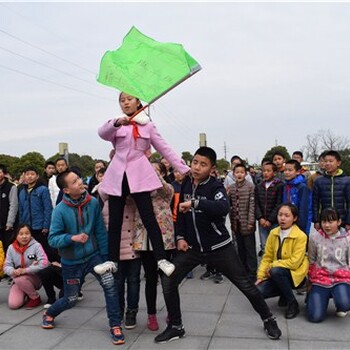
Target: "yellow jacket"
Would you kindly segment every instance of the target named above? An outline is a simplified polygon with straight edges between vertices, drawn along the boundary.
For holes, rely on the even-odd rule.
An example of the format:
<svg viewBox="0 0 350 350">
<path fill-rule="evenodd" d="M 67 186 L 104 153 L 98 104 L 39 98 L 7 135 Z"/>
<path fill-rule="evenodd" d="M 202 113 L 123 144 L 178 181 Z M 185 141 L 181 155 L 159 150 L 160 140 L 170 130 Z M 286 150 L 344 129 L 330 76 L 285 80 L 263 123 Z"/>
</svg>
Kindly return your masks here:
<svg viewBox="0 0 350 350">
<path fill-rule="evenodd" d="M 266 271 L 274 267 L 282 267 L 290 270 L 294 285 L 296 287 L 301 284 L 308 272 L 309 261 L 306 255 L 307 241 L 307 235 L 294 224 L 291 231 L 288 236 L 284 239 L 281 250 L 280 259 L 278 259 L 277 255 L 280 245 L 280 227 L 275 228 L 270 232 L 265 245 L 265 252 L 258 269 L 257 278 L 263 280 L 269 279 L 268 278 Z"/>
<path fill-rule="evenodd" d="M 0 242 L 0 277 L 1 279 L 4 275 L 3 268 L 4 264 L 5 256 L 3 248 L 3 245 L 1 241 Z"/>
</svg>

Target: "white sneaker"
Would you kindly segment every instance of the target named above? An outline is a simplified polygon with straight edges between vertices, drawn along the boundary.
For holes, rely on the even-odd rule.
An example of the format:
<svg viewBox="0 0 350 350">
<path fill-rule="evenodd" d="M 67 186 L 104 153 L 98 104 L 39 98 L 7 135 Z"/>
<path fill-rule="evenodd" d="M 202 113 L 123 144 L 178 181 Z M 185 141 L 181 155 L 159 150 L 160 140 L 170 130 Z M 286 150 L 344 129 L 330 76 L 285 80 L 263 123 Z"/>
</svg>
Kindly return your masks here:
<svg viewBox="0 0 350 350">
<path fill-rule="evenodd" d="M 47 304 L 44 305 L 43 308 L 46 309 L 50 308 L 52 304 L 47 303 Z"/>
<path fill-rule="evenodd" d="M 343 318 L 347 316 L 348 312 L 338 311 L 336 313 L 337 318 L 338 317 L 339 317 Z"/>
<path fill-rule="evenodd" d="M 95 266 L 94 269 L 94 270 L 97 274 L 102 275 L 108 272 L 114 273 L 117 271 L 117 267 L 115 262 L 109 261 L 107 261 L 103 263 Z"/>
<path fill-rule="evenodd" d="M 175 265 L 171 263 L 165 259 L 163 259 L 158 261 L 158 268 L 164 272 L 167 276 L 169 276 L 173 273 L 175 269 Z"/>
</svg>

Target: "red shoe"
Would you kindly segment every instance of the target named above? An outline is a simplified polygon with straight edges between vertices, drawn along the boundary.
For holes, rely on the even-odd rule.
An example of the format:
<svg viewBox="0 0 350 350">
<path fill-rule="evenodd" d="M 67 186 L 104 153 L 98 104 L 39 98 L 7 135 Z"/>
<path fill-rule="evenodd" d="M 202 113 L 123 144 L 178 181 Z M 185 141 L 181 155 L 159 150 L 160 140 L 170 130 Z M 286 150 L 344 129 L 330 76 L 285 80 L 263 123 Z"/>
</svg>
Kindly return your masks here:
<svg viewBox="0 0 350 350">
<path fill-rule="evenodd" d="M 28 310 L 30 310 L 38 306 L 42 303 L 40 296 L 38 298 L 34 299 L 29 299 L 29 301 L 25 304 L 24 308 Z"/>
<path fill-rule="evenodd" d="M 159 327 L 157 320 L 156 314 L 150 314 L 149 316 L 148 314 L 148 319 L 147 323 L 148 329 L 150 329 L 152 331 L 156 331 L 160 328 Z"/>
</svg>

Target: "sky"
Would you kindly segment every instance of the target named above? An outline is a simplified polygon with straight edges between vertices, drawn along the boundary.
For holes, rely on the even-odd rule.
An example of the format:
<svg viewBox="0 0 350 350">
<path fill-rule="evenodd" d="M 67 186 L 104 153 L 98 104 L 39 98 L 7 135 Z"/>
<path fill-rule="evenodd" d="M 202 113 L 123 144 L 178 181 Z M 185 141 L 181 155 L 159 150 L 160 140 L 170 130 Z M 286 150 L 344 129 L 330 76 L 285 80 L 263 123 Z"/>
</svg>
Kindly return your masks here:
<svg viewBox="0 0 350 350">
<path fill-rule="evenodd" d="M 202 70 L 151 105 L 151 117 L 161 135 L 180 156 L 183 151 L 194 153 L 199 145 L 199 133 L 206 133 L 207 145 L 216 150 L 219 159 L 237 154 L 251 163 L 259 163 L 266 152 L 275 145 L 284 145 L 290 153 L 305 146 L 307 135 L 329 129 L 336 135 L 347 137 L 349 133 L 350 87 L 350 3 L 298 2 L 233 2 L 125 3 L 59 2 L 15 3 L 1 2 L 0 7 L 0 153 L 18 156 L 35 150 L 47 158 L 58 152 L 58 144 L 66 141 L 69 145 L 69 151 L 107 160 L 111 145 L 98 137 L 97 130 L 105 121 L 120 115 L 117 90 L 101 85 L 96 81 L 102 56 L 108 50 L 116 50 L 132 26 L 157 41 L 180 43 L 200 63 Z"/>
</svg>

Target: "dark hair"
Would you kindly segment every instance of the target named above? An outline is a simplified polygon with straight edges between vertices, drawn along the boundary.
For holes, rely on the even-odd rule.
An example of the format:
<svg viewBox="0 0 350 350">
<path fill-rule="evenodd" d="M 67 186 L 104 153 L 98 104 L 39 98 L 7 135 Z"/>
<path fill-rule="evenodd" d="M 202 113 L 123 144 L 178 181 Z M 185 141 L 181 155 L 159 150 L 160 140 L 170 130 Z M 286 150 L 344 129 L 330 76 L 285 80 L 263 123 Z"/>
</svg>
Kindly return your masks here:
<svg viewBox="0 0 350 350">
<path fill-rule="evenodd" d="M 29 165 L 30 166 L 26 166 L 23 171 L 25 173 L 29 171 L 33 171 L 34 172 L 38 175 L 39 174 L 37 169 L 33 166 Z"/>
<path fill-rule="evenodd" d="M 67 187 L 66 179 L 67 175 L 72 172 L 71 170 L 67 170 L 57 175 L 56 180 L 57 186 L 62 190 Z"/>
<path fill-rule="evenodd" d="M 64 157 L 60 157 L 56 159 L 55 162 L 55 167 L 57 165 L 58 161 L 59 161 L 63 160 L 68 167 L 68 162 L 67 161 Z"/>
<path fill-rule="evenodd" d="M 232 156 L 230 161 L 231 163 L 236 159 L 238 159 L 242 164 L 243 162 L 242 158 L 237 155 L 233 155 L 235 156 Z"/>
<path fill-rule="evenodd" d="M 72 166 L 71 165 L 70 170 L 76 174 L 81 178 L 82 178 L 82 172 L 80 168 L 81 167 L 76 166 Z"/>
<path fill-rule="evenodd" d="M 50 165 L 55 166 L 55 163 L 52 161 L 46 161 L 45 164 L 44 168 L 46 169 L 48 165 L 49 166 Z"/>
<path fill-rule="evenodd" d="M 297 160 L 291 159 L 287 161 L 286 164 L 289 164 L 294 165 L 294 169 L 297 171 L 301 170 L 302 168 L 301 164 Z"/>
<path fill-rule="evenodd" d="M 280 156 L 284 159 L 286 159 L 285 155 L 279 151 L 275 151 L 272 156 L 272 160 L 275 156 Z"/>
<path fill-rule="evenodd" d="M 330 156 L 334 157 L 337 161 L 341 161 L 341 157 L 339 153 L 339 152 L 332 150 L 328 150 L 330 151 L 326 151 L 324 155 L 324 157 L 329 156 Z"/>
<path fill-rule="evenodd" d="M 271 158 L 265 157 L 261 160 L 261 165 L 264 165 L 264 163 L 269 163 L 267 162 L 271 163 L 272 162 Z"/>
<path fill-rule="evenodd" d="M 303 153 L 300 151 L 294 151 L 292 155 L 293 157 L 293 155 L 297 155 L 301 157 L 302 159 L 303 157 Z"/>
<path fill-rule="evenodd" d="M 338 221 L 340 218 L 339 212 L 334 208 L 330 208 L 332 207 L 323 209 L 320 215 L 320 222 L 325 221 Z"/>
<path fill-rule="evenodd" d="M 106 168 L 102 168 L 98 170 L 97 175 L 104 175 L 106 171 Z"/>
<path fill-rule="evenodd" d="M 291 203 L 283 203 L 279 205 L 277 209 L 277 213 L 279 212 L 282 207 L 288 207 L 290 210 L 294 218 L 298 217 L 299 215 L 299 211 L 296 205 L 295 205 Z"/>
<path fill-rule="evenodd" d="M 125 92 L 120 92 L 118 100 L 120 102 L 122 94 L 126 94 L 133 97 L 139 101 L 140 102 L 137 108 L 137 110 L 139 110 L 143 108 L 143 106 L 139 98 L 135 96 L 129 94 Z"/>
<path fill-rule="evenodd" d="M 205 146 L 201 146 L 203 147 L 198 148 L 195 153 L 194 156 L 198 154 L 199 155 L 208 158 L 212 166 L 216 165 L 216 153 L 212 148 Z"/>
<path fill-rule="evenodd" d="M 324 151 L 319 155 L 318 160 L 323 159 L 324 159 L 325 155 L 327 152 L 328 151 Z"/>
<path fill-rule="evenodd" d="M 7 172 L 7 168 L 4 164 L 0 164 L 0 171 L 2 171 L 6 176 Z"/>
<path fill-rule="evenodd" d="M 267 165 L 272 166 L 272 168 L 273 172 L 277 172 L 278 169 L 277 168 L 276 164 L 270 161 L 266 161 L 262 166 L 266 166 Z"/>
<path fill-rule="evenodd" d="M 247 173 L 247 170 L 245 166 L 243 165 L 245 164 L 239 163 L 241 164 L 236 164 L 233 169 L 233 171 L 234 173 L 237 168 L 241 168 L 244 169 L 245 173 Z"/>
<path fill-rule="evenodd" d="M 167 173 L 167 169 L 165 165 L 160 161 L 159 160 L 155 160 L 151 162 L 153 164 L 157 164 L 159 166 L 159 170 L 161 174 L 163 173 L 166 177 Z"/>
<path fill-rule="evenodd" d="M 23 223 L 21 224 L 20 224 L 14 232 L 11 238 L 11 243 L 13 243 L 16 239 L 18 235 L 20 230 L 25 227 L 27 227 L 31 234 L 32 236 L 32 229 L 30 225 Z"/>
<path fill-rule="evenodd" d="M 102 163 L 105 169 L 107 166 L 106 162 L 103 160 L 97 159 L 99 160 L 96 160 L 94 164 L 97 165 L 95 164 Z"/>
</svg>

